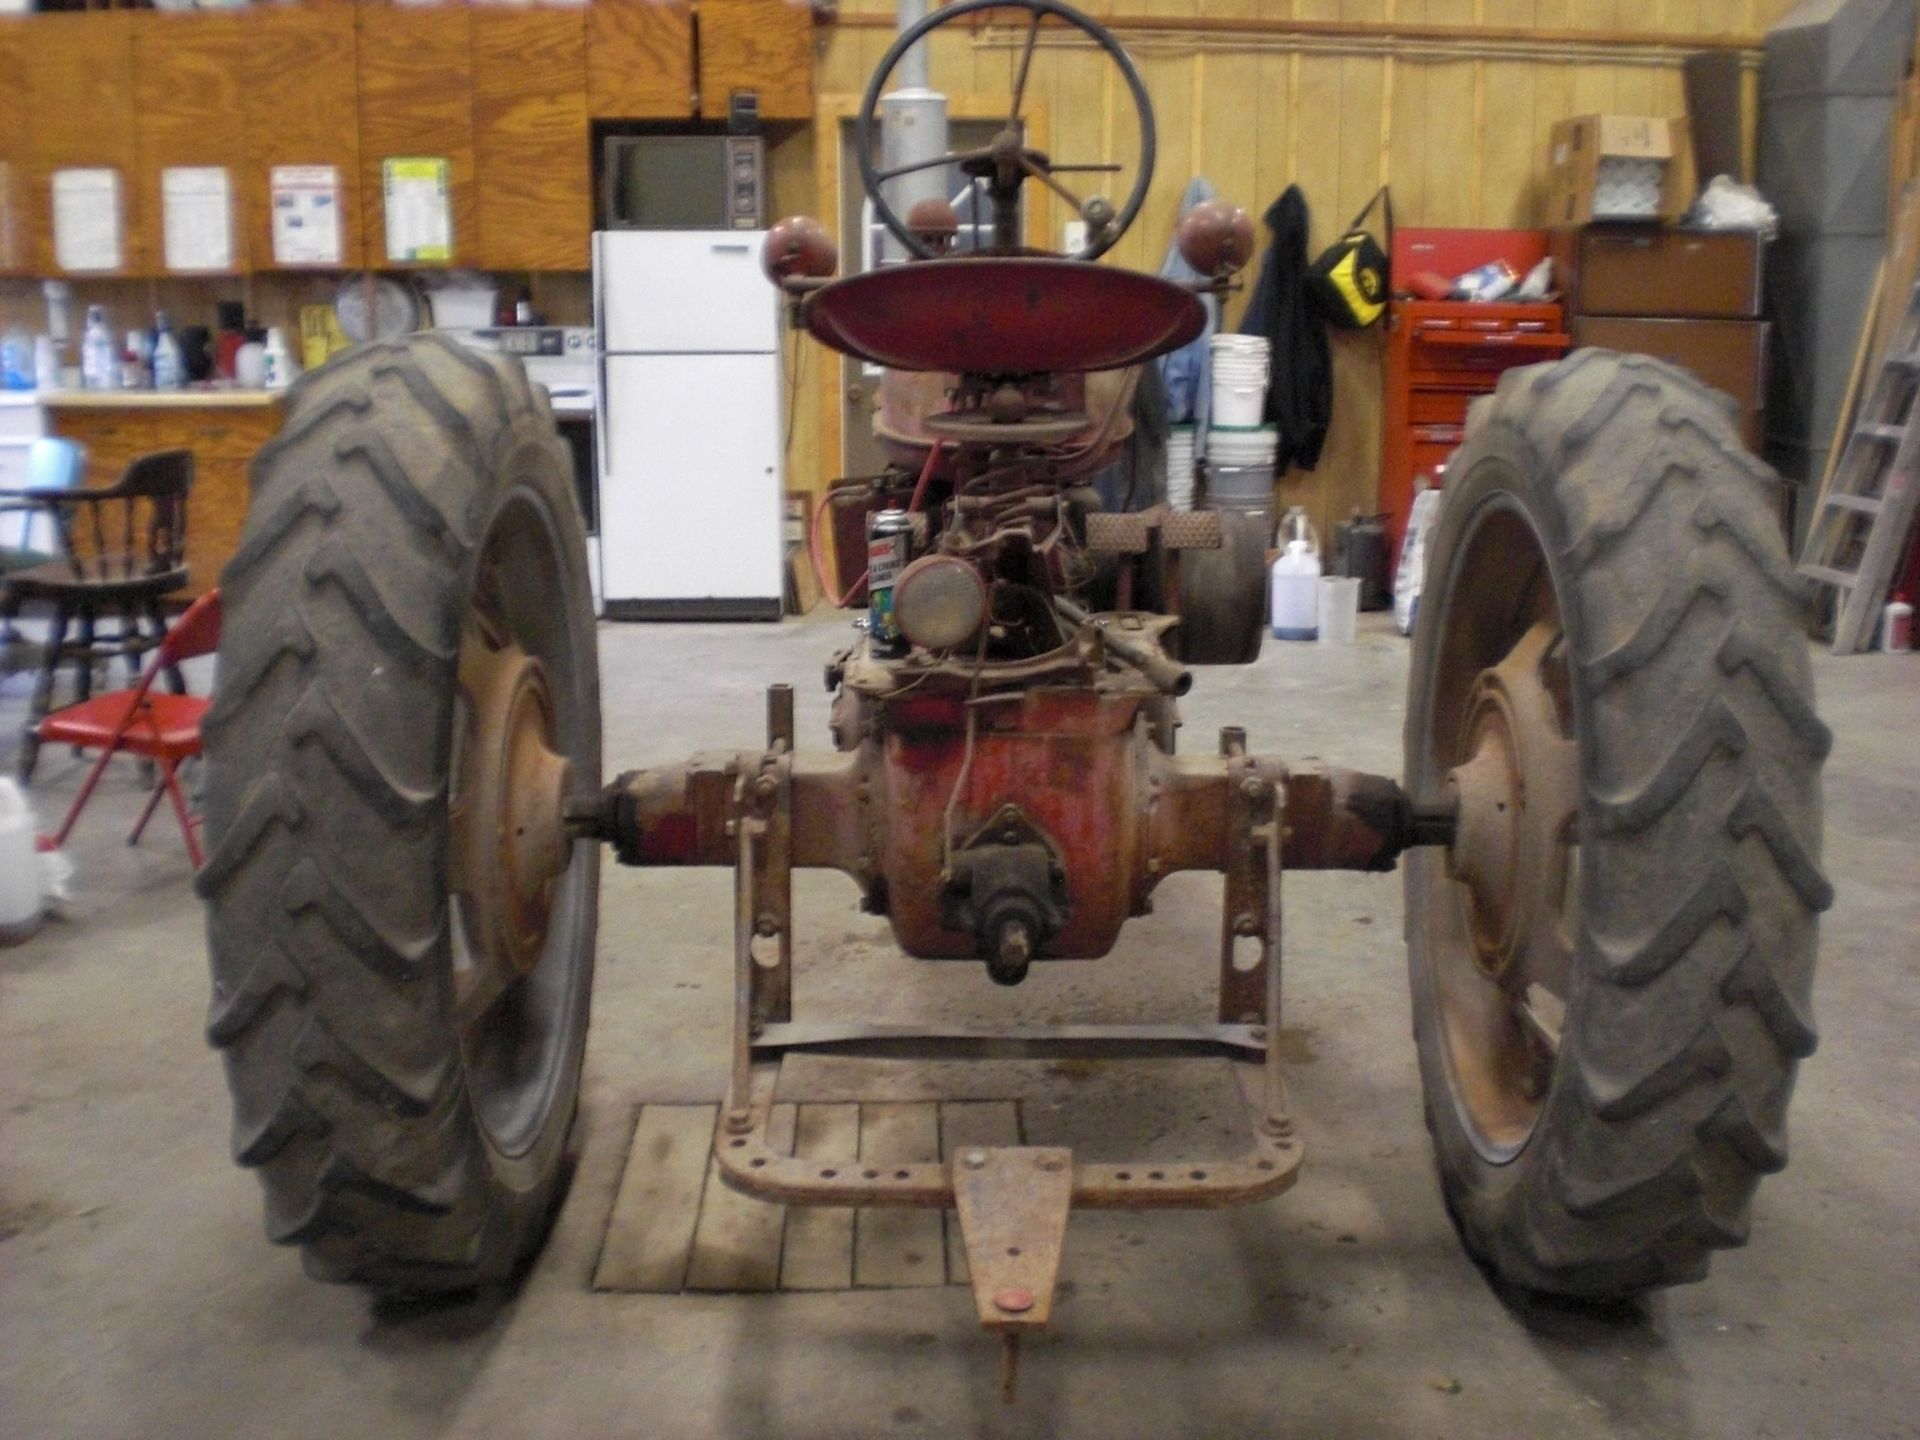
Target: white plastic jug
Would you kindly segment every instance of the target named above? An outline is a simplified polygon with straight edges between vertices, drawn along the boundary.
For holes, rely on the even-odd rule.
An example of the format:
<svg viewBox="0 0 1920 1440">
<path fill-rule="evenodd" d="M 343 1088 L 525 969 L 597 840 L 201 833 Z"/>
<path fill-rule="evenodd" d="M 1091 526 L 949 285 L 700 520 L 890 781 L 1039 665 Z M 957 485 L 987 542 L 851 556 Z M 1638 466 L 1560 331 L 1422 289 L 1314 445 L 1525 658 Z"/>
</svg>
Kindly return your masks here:
<svg viewBox="0 0 1920 1440">
<path fill-rule="evenodd" d="M 0 944 L 11 945 L 26 941 L 39 929 L 45 911 L 41 868 L 36 851 L 35 821 L 31 807 L 17 784 L 9 778 L 0 777 Z"/>
<path fill-rule="evenodd" d="M 1298 506 L 1290 508 L 1280 527 L 1285 546 L 1271 568 L 1271 619 L 1274 638 L 1286 640 L 1314 640 L 1318 632 L 1318 595 L 1321 566 L 1317 541 L 1304 511 Z"/>
</svg>

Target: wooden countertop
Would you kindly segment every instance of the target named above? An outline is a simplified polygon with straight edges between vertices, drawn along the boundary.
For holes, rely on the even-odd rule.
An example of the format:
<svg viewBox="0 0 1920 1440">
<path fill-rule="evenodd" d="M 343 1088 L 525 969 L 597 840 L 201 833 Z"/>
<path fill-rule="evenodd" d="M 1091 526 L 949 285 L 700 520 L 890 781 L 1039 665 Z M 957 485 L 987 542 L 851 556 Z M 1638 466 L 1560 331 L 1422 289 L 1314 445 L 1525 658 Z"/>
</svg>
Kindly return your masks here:
<svg viewBox="0 0 1920 1440">
<path fill-rule="evenodd" d="M 187 389 L 176 391 L 128 390 L 99 391 L 81 390 L 59 390 L 38 392 L 39 403 L 50 409 L 153 410 L 260 408 L 278 405 L 287 392 L 250 389 Z"/>
</svg>

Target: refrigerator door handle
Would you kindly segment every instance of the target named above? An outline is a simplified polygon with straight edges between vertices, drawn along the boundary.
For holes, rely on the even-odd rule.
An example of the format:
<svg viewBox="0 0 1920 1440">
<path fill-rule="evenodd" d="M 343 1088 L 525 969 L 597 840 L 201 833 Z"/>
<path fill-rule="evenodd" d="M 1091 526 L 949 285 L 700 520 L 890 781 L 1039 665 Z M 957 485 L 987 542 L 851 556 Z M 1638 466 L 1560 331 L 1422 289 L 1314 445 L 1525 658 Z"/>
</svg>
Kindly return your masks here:
<svg viewBox="0 0 1920 1440">
<path fill-rule="evenodd" d="M 715 253 L 733 253 L 746 254 L 750 253 L 751 247 L 748 242 L 714 242 L 710 248 Z"/>
<path fill-rule="evenodd" d="M 608 367 L 606 357 L 604 352 L 596 358 L 598 381 L 595 398 L 595 448 L 597 452 L 599 477 L 603 480 L 611 479 L 613 472 L 611 452 L 612 431 L 608 421 L 607 395 L 608 391 Z"/>
</svg>

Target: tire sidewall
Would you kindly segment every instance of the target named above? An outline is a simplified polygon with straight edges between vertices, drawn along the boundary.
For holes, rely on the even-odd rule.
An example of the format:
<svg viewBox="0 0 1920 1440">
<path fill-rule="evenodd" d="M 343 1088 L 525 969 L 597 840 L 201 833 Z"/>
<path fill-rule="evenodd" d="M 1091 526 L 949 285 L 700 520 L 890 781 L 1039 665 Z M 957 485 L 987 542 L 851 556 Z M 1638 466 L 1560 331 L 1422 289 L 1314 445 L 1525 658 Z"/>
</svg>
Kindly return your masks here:
<svg viewBox="0 0 1920 1440">
<path fill-rule="evenodd" d="M 1484 522 L 1501 511 L 1517 515 L 1528 525 L 1547 569 L 1569 647 L 1575 656 L 1586 654 L 1578 606 L 1561 559 L 1569 543 L 1567 516 L 1552 475 L 1521 434 L 1499 420 L 1479 427 L 1450 467 L 1442 513 L 1427 559 L 1411 654 L 1411 679 L 1405 737 L 1405 772 L 1416 804 L 1440 799 L 1443 778 L 1431 749 L 1441 644 L 1450 623 L 1449 601 L 1472 578 L 1462 573 L 1470 541 Z M 1573 1054 L 1587 1010 L 1591 961 L 1581 952 L 1571 968 L 1562 1046 L 1534 1130 L 1513 1156 L 1497 1162 L 1483 1154 L 1463 1119 L 1445 1037 L 1441 1032 L 1427 916 L 1421 900 L 1437 871 L 1444 875 L 1445 855 L 1435 848 L 1410 851 L 1406 861 L 1406 934 L 1415 1037 L 1428 1124 L 1442 1172 L 1456 1181 L 1446 1195 L 1464 1229 L 1482 1254 L 1492 1249 L 1510 1208 L 1536 1181 L 1536 1172 L 1548 1162 L 1548 1137 L 1574 1083 Z M 1570 667 L 1571 695 L 1583 771 L 1592 771 L 1585 687 L 1577 664 Z M 1586 789 L 1582 785 L 1582 819 L 1585 823 Z M 1582 895 L 1587 893 L 1583 853 Z"/>
<path fill-rule="evenodd" d="M 557 601 L 565 617 L 567 640 L 577 662 L 568 668 L 573 684 L 555 701 L 573 707 L 580 720 L 570 752 L 576 790 L 598 789 L 601 774 L 600 703 L 596 633 L 585 556 L 584 527 L 563 458 L 545 438 L 530 439 L 523 429 L 505 429 L 503 451 L 490 468 L 497 480 L 490 492 L 477 497 L 473 546 L 463 566 L 460 603 L 466 605 L 474 594 L 486 541 L 508 510 L 530 505 L 547 527 L 559 568 Z M 544 964 L 560 959 L 568 943 L 575 945 L 564 1012 L 564 1037 L 544 1115 L 529 1144 L 514 1154 L 499 1148 L 486 1127 L 475 1122 L 489 1168 L 510 1201 L 501 1218 L 516 1229 L 538 1222 L 576 1112 L 583 1064 L 595 958 L 599 881 L 600 847 L 592 840 L 577 838 L 566 880 L 565 915 L 556 910 Z M 447 994 L 451 1026 L 451 957 L 449 953 Z M 451 729 L 455 709 L 450 698 L 444 723 Z M 563 918 L 572 936 L 585 939 L 564 940 Z"/>
</svg>

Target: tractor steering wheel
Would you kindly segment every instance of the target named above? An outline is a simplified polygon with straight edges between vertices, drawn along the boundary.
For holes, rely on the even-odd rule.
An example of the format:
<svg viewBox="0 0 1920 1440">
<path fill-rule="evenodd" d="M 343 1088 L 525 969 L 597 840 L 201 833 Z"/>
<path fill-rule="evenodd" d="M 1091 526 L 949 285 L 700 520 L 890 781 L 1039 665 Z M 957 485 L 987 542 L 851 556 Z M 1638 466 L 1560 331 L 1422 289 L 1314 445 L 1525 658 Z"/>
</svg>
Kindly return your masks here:
<svg viewBox="0 0 1920 1440">
<path fill-rule="evenodd" d="M 935 11 L 900 35 L 882 59 L 864 95 L 857 123 L 857 155 L 863 186 L 885 228 L 912 253 L 926 260 L 941 254 L 903 221 L 883 195 L 884 183 L 900 175 L 939 166 L 960 165 L 967 173 L 988 179 L 998 214 L 1003 203 L 1011 212 L 1011 202 L 1026 178 L 1038 179 L 1061 198 L 1088 227 L 1088 244 L 1066 258 L 1091 262 L 1111 248 L 1133 223 L 1146 199 L 1157 151 L 1152 107 L 1138 71 L 1116 37 L 1095 20 L 1059 0 L 960 0 Z M 972 13 L 1000 9 L 1025 10 L 1031 18 L 1005 127 L 992 143 L 980 149 L 957 151 L 883 171 L 873 161 L 877 109 L 891 75 L 907 52 L 935 29 Z M 1056 177 L 1061 172 L 1113 172 L 1122 168 L 1114 164 L 1055 165 L 1046 154 L 1025 146 L 1022 110 L 1027 79 L 1042 20 L 1050 14 L 1085 33 L 1117 66 L 1126 83 L 1139 119 L 1140 151 L 1136 182 L 1117 214 L 1110 201 L 1096 195 L 1083 201 Z"/>
</svg>

